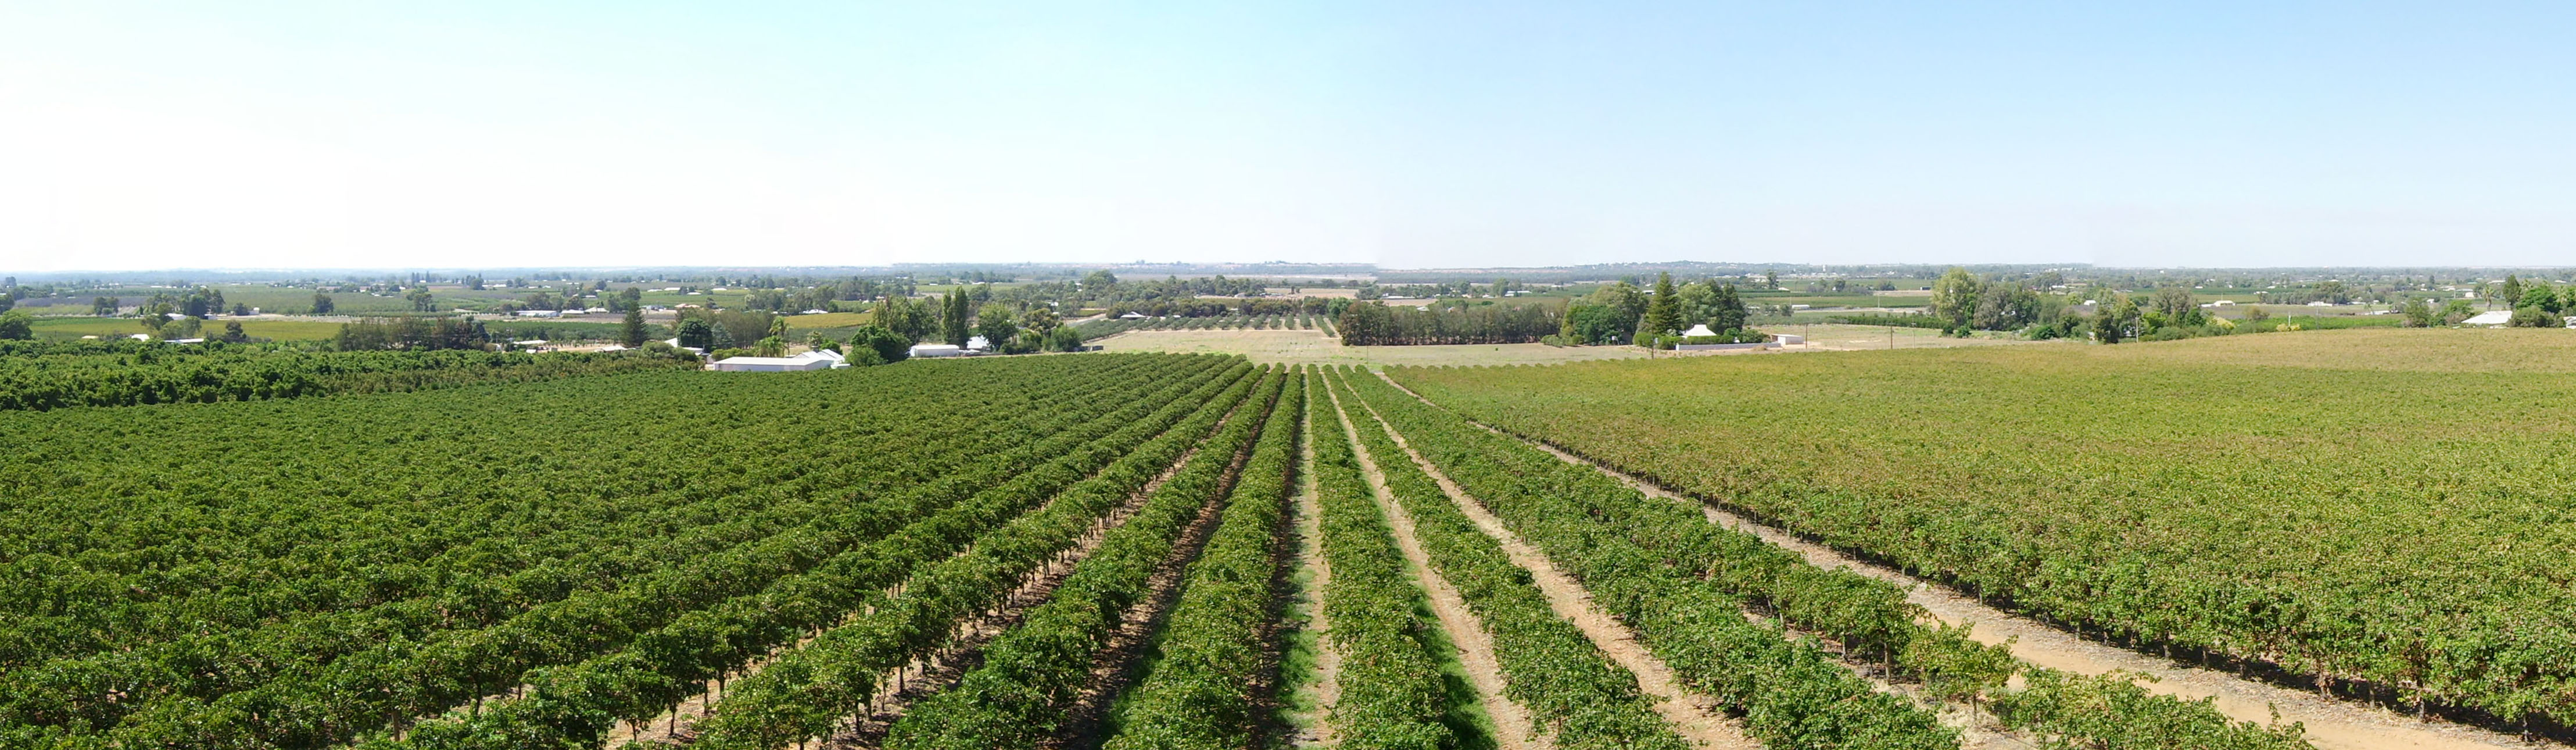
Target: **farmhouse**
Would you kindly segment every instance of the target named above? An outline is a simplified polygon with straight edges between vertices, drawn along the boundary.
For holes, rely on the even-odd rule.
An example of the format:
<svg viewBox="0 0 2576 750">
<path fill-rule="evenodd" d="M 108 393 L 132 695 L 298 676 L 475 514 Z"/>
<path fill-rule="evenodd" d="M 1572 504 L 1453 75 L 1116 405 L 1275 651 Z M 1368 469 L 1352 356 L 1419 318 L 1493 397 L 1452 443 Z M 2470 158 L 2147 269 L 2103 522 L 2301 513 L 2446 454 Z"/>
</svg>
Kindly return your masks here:
<svg viewBox="0 0 2576 750">
<path fill-rule="evenodd" d="M 718 371 L 741 372 L 774 372 L 824 370 L 849 366 L 838 353 L 827 350 L 805 352 L 791 357 L 732 357 L 713 363 L 712 368 Z"/>
</svg>

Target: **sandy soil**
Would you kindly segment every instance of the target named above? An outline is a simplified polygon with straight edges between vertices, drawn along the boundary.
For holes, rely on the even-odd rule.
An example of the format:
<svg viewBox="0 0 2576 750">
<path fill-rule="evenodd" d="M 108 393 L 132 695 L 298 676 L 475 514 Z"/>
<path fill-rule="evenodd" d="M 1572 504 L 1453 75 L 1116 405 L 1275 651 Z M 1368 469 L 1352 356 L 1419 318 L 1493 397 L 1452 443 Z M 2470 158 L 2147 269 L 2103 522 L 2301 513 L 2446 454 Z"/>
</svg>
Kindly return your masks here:
<svg viewBox="0 0 2576 750">
<path fill-rule="evenodd" d="M 1752 533 L 1770 543 L 1798 552 L 1817 567 L 1847 569 L 1908 588 L 1909 600 L 1923 607 L 1940 623 L 1973 623 L 1975 640 L 1986 643 L 2012 642 L 2013 655 L 2035 665 L 2088 675 L 2121 670 L 2153 676 L 2157 681 L 2140 683 L 2150 691 L 2193 699 L 2214 698 L 2216 708 L 2234 719 L 2268 724 L 2276 708 L 2281 721 L 2303 723 L 2309 740 L 2323 750 L 2362 750 L 2568 747 L 2559 743 L 2526 743 L 2514 736 L 2456 724 L 2420 722 L 2411 717 L 2357 703 L 2336 700 L 2091 641 L 1888 568 L 1868 563 L 1701 501 L 1688 498 L 1541 443 L 1531 443 L 1569 462 L 1593 467 L 1653 495 L 1700 507 L 1712 523 Z"/>
<path fill-rule="evenodd" d="M 1696 746 L 1704 748 L 1761 748 L 1761 743 L 1746 734 L 1739 722 L 1723 714 L 1723 708 L 1713 698 L 1688 692 L 1670 668 L 1638 642 L 1634 633 L 1614 617 L 1593 607 L 1587 590 L 1556 566 L 1539 550 L 1506 528 L 1499 519 L 1417 452 L 1389 426 L 1389 432 L 1417 465 L 1427 472 L 1477 527 L 1497 541 L 1514 563 L 1532 572 L 1533 578 L 1559 616 L 1573 623 L 1614 661 L 1637 675 L 1641 691 L 1651 699 L 1656 710 Z"/>
<path fill-rule="evenodd" d="M 1459 649 L 1459 657 L 1495 728 L 1496 750 L 1533 750 L 1544 746 L 1526 711 L 1503 694 L 1503 679 L 1492 643 L 1479 621 L 1465 603 L 1461 594 L 1430 568 L 1428 555 L 1418 542 L 1411 518 L 1395 503 L 1383 473 L 1365 450 L 1355 450 L 1355 456 L 1372 491 L 1373 498 L 1387 519 L 1410 574 L 1421 584 L 1447 638 Z M 1357 431 L 1346 413 L 1340 417 L 1347 438 L 1357 444 Z M 1343 408 L 1337 393 L 1333 394 L 1337 413 Z"/>
<path fill-rule="evenodd" d="M 1302 704 L 1312 710 L 1294 712 L 1289 721 L 1297 731 L 1290 743 L 1299 747 L 1324 747 L 1337 742 L 1330 716 L 1339 696 L 1338 677 L 1342 656 L 1330 642 L 1331 622 L 1324 608 L 1322 592 L 1331 583 L 1331 570 L 1321 548 L 1320 509 L 1313 470 L 1314 452 L 1311 436 L 1302 450 L 1304 466 L 1311 467 L 1300 472 L 1300 490 L 1294 501 L 1295 558 L 1305 571 L 1301 606 L 1306 619 L 1305 629 L 1316 634 L 1314 674 L 1301 685 Z M 1308 435 L 1315 435 L 1310 423 Z"/>
</svg>

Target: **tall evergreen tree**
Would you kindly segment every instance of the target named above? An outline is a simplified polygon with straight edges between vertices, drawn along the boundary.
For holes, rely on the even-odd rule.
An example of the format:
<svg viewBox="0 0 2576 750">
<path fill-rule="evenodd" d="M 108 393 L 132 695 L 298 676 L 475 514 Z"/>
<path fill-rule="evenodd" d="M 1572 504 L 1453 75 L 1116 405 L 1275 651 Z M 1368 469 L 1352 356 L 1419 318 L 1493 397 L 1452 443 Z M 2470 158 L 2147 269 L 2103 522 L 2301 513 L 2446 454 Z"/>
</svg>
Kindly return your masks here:
<svg viewBox="0 0 2576 750">
<path fill-rule="evenodd" d="M 1720 286 L 1716 293 L 1713 307 L 1715 312 L 1710 322 L 1712 328 L 1721 332 L 1744 328 L 1749 314 L 1735 285 L 1728 283 Z"/>
<path fill-rule="evenodd" d="M 962 347 L 967 344 L 970 335 L 969 302 L 967 295 L 959 291 L 952 291 L 943 296 L 942 332 L 944 340 L 949 344 Z"/>
<path fill-rule="evenodd" d="M 640 305 L 627 305 L 621 326 L 621 343 L 630 348 L 641 347 L 645 341 L 645 330 L 643 314 Z"/>
<path fill-rule="evenodd" d="M 1642 336 L 1677 334 L 1681 329 L 1681 317 L 1679 309 L 1677 290 L 1672 282 L 1670 273 L 1659 273 L 1652 298 L 1648 303 L 1641 328 Z"/>
</svg>

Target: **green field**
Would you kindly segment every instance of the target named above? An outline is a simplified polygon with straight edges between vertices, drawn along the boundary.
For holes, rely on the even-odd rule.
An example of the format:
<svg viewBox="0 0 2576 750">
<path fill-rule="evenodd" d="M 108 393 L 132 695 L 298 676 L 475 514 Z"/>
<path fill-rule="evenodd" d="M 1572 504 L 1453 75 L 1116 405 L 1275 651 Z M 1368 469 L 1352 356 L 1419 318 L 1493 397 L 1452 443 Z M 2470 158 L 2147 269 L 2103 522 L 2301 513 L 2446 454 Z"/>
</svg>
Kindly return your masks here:
<svg viewBox="0 0 2576 750">
<path fill-rule="evenodd" d="M 87 335 L 95 335 L 103 339 L 122 337 L 144 332 L 140 320 L 132 318 L 65 317 L 45 317 L 35 319 L 31 329 L 41 338 L 75 339 Z M 325 320 L 297 320 L 249 319 L 239 321 L 246 336 L 281 341 L 301 341 L 328 340 L 337 335 L 342 324 Z M 226 319 L 218 317 L 206 321 L 200 335 L 209 338 L 223 334 Z"/>
<path fill-rule="evenodd" d="M 2348 695 L 2430 701 L 2502 718 L 2576 719 L 2576 504 L 2576 335 L 2556 330 L 2371 330 L 2212 338 L 2159 344 L 2016 347 L 1596 363 L 1548 368 L 1390 368 L 1390 375 L 1442 405 L 1627 469 L 2048 618 L 2146 647 L 2200 650 L 2311 676 Z"/>
</svg>

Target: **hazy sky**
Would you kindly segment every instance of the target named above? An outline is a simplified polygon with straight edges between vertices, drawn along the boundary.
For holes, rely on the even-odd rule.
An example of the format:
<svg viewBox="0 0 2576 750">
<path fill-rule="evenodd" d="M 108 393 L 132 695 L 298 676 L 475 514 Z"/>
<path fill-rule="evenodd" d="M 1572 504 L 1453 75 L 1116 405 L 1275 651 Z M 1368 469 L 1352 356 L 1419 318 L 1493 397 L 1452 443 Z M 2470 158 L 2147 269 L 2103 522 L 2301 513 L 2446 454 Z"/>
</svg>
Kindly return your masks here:
<svg viewBox="0 0 2576 750">
<path fill-rule="evenodd" d="M 2087 262 L 2120 265 L 2576 264 L 2576 2 L 2084 3 L 2080 2 L 1284 3 L 914 3 L 148 2 L 0 0 L 0 270 L 262 266 L 759 265 L 960 261 L 1303 260 L 1467 267 L 1674 259 L 1809 262 Z"/>
</svg>

